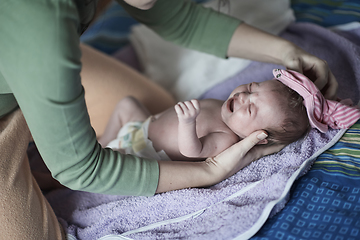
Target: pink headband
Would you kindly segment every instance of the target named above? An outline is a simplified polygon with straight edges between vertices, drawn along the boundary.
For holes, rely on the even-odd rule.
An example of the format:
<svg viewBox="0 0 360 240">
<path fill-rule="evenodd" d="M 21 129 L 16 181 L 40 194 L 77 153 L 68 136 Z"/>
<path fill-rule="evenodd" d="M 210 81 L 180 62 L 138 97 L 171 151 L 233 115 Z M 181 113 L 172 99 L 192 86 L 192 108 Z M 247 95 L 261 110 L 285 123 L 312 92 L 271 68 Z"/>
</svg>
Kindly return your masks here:
<svg viewBox="0 0 360 240">
<path fill-rule="evenodd" d="M 350 99 L 347 99 L 340 102 L 328 100 L 327 101 L 312 81 L 302 74 L 295 71 L 289 70 L 274 69 L 273 74 L 275 78 L 301 95 L 304 99 L 303 103 L 305 105 L 311 126 L 324 133 L 328 130 L 328 126 L 334 129 L 350 128 L 360 117 L 360 109 L 343 104 L 346 103 L 352 103 Z"/>
</svg>

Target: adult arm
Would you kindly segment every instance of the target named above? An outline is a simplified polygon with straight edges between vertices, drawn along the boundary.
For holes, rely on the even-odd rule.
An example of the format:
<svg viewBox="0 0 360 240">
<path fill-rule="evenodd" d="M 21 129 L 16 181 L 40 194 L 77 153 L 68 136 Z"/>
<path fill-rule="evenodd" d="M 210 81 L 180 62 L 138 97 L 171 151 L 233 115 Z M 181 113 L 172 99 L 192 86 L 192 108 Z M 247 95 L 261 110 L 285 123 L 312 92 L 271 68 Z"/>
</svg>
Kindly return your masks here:
<svg viewBox="0 0 360 240">
<path fill-rule="evenodd" d="M 335 99 L 338 85 L 336 80 L 325 61 L 310 54 L 288 41 L 284 39 L 257 29 L 239 20 L 217 12 L 209 8 L 205 8 L 190 1 L 168 0 L 158 0 L 154 7 L 146 11 L 134 8 L 119 0 L 118 1 L 134 18 L 143 23 L 152 29 L 165 39 L 183 46 L 225 58 L 226 57 L 236 57 L 265 62 L 273 63 L 282 65 L 289 69 L 295 70 L 308 75 L 323 92 L 326 98 Z"/>
<path fill-rule="evenodd" d="M 180 177 L 191 178 L 190 173 L 200 176 L 204 169 L 195 167 L 192 163 L 186 164 L 188 168 L 194 167 L 192 171 L 182 172 L 183 168 L 179 168 L 176 163 L 170 163 L 159 171 L 159 165 L 155 160 L 143 159 L 128 155 L 123 155 L 110 149 L 103 149 L 97 141 L 95 133 L 91 126 L 84 98 L 84 89 L 81 83 L 80 74 L 81 68 L 78 29 L 79 25 L 78 12 L 72 0 L 62 0 L 51 2 L 18 0 L 5 2 L 0 9 L 0 33 L 0 69 L 1 75 L 13 93 L 24 115 L 35 142 L 44 161 L 54 177 L 64 185 L 72 189 L 100 193 L 124 195 L 153 195 L 160 182 L 160 189 L 165 189 L 163 186 L 173 183 L 172 180 L 180 180 L 174 186 L 181 188 L 200 185 L 197 181 L 193 183 L 181 181 Z M 208 176 L 206 186 L 216 182 Z M 214 172 L 218 181 L 225 175 Z M 174 179 L 168 178 L 169 174 L 173 175 Z M 166 189 L 172 190 L 167 185 Z"/>
<path fill-rule="evenodd" d="M 95 133 L 91 126 L 84 98 L 85 93 L 81 83 L 80 75 L 81 65 L 81 52 L 79 46 L 79 25 L 78 12 L 73 0 L 62 0 L 49 2 L 21 0 L 17 1 L 7 1 L 1 4 L 0 13 L 0 71 L 13 93 L 24 115 L 35 142 L 44 161 L 54 177 L 64 185 L 72 189 L 100 193 L 127 195 L 153 195 L 158 183 L 159 171 L 157 162 L 149 159 L 142 159 L 132 156 L 126 156 L 108 149 L 103 149 L 97 141 Z"/>
<path fill-rule="evenodd" d="M 230 147 L 215 157 L 206 159 L 205 161 L 197 162 L 169 161 L 159 161 L 160 173 L 159 183 L 156 192 L 164 192 L 183 188 L 196 187 L 206 187 L 217 183 L 231 176 L 255 160 L 259 159 L 259 158 L 276 152 L 282 149 L 284 146 L 277 145 L 270 146 L 262 145 L 254 146 L 260 141 L 266 138 L 268 136 L 262 131 L 256 131 L 244 139 Z"/>
<path fill-rule="evenodd" d="M 328 67 L 327 62 L 314 56 L 303 50 L 294 44 L 280 37 L 266 33 L 251 26 L 243 23 L 236 29 L 230 42 L 227 55 L 231 57 L 240 57 L 252 60 L 273 63 L 285 66 L 288 69 L 294 70 L 309 76 L 323 93 L 326 98 L 331 99 L 336 99 L 336 95 L 338 86 L 336 79 Z"/>
<path fill-rule="evenodd" d="M 158 0 L 154 6 L 148 10 L 141 10 L 133 7 L 121 0 L 117 0 L 131 16 L 153 30 L 163 38 L 174 43 L 182 46 L 211 54 L 222 58 L 226 57 L 228 46 L 234 32 L 242 21 L 224 14 L 219 13 L 209 8 L 205 8 L 192 1 L 186 0 Z"/>
</svg>

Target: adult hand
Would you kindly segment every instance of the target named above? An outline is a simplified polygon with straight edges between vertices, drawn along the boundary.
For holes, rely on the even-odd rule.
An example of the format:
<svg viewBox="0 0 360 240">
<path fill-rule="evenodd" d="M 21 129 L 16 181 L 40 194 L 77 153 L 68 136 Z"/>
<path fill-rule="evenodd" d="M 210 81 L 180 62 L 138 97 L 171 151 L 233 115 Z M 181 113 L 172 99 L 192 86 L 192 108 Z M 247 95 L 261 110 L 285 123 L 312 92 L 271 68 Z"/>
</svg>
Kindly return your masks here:
<svg viewBox="0 0 360 240">
<path fill-rule="evenodd" d="M 284 146 L 278 146 L 256 145 L 268 136 L 261 130 L 253 133 L 241 141 L 235 144 L 215 157 L 209 158 L 204 161 L 195 162 L 175 161 L 158 161 L 160 172 L 158 187 L 156 191 L 157 193 L 192 187 L 205 187 L 213 185 L 231 176 L 253 161 L 258 159 L 263 156 L 274 153 L 281 150 Z"/>
<path fill-rule="evenodd" d="M 256 131 L 241 141 L 233 145 L 215 157 L 206 159 L 206 163 L 211 167 L 215 169 L 216 175 L 219 171 L 222 179 L 220 181 L 231 176 L 252 162 L 264 156 L 275 153 L 281 150 L 286 145 L 269 145 L 269 146 L 265 144 L 257 145 L 258 143 L 267 137 L 264 131 Z"/>
<path fill-rule="evenodd" d="M 328 65 L 326 61 L 318 58 L 295 46 L 293 51 L 291 51 L 287 54 L 283 60 L 283 64 L 287 69 L 294 70 L 303 74 L 313 81 L 315 84 L 321 91 L 325 98 L 333 100 L 337 98 L 336 93 L 337 95 L 338 84 Z"/>
<path fill-rule="evenodd" d="M 289 69 L 302 73 L 311 79 L 322 92 L 327 99 L 336 99 L 336 95 L 338 84 L 334 76 L 331 72 L 326 62 L 308 53 L 289 41 L 280 37 L 267 33 L 245 23 L 238 26 L 231 39 L 228 49 L 227 56 L 232 57 L 238 57 L 258 61 L 280 64 Z"/>
</svg>

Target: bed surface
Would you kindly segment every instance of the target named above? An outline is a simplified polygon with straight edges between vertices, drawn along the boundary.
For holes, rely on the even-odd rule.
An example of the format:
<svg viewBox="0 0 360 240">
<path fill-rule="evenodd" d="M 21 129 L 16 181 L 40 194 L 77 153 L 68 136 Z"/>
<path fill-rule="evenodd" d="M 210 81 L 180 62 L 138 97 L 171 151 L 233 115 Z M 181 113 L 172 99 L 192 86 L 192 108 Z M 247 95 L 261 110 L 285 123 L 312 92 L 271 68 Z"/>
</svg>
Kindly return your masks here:
<svg viewBox="0 0 360 240">
<path fill-rule="evenodd" d="M 295 145 L 311 151 L 291 170 L 292 165 L 278 169 L 276 175 L 265 169 L 266 161 L 274 161 L 281 158 L 272 159 L 266 158 L 247 169 L 260 169 L 253 182 L 262 181 L 254 185 L 236 181 L 245 176 L 240 173 L 211 188 L 194 190 L 188 189 L 157 195 L 152 198 L 111 196 L 78 192 L 65 189 L 47 193 L 46 196 L 60 220 L 67 230 L 69 239 L 181 239 L 298 239 L 360 239 L 360 122 L 344 133 L 340 131 L 333 131 L 328 135 L 314 134 L 314 140 Z M 356 103 L 360 100 L 360 23 L 360 3 L 356 1 L 316 1 L 294 0 L 290 3 L 297 21 L 288 26 L 281 36 L 296 43 L 308 51 L 328 61 L 329 65 L 339 82 L 339 97 L 350 98 Z M 125 62 L 140 71 L 141 65 L 135 54 L 136 50 L 128 46 L 130 29 L 134 21 L 126 17 L 117 5 L 111 5 L 102 17 L 82 36 L 82 41 Z M 280 66 L 253 62 L 235 74 L 212 86 L 198 96 L 201 98 L 213 98 L 224 99 L 235 86 L 252 81 L 263 81 L 271 78 L 271 70 Z M 255 203 L 264 200 L 264 196 L 260 194 L 250 200 L 251 189 L 265 192 L 267 187 L 262 179 L 275 178 L 279 172 L 283 173 L 284 184 L 277 194 L 273 190 L 275 203 L 267 198 L 258 217 L 252 218 L 241 214 L 253 214 L 260 204 L 245 205 L 249 202 Z M 331 31 L 325 28 L 353 22 Z M 243 231 L 247 219 L 249 226 Z M 185 204 L 176 203 L 180 198 Z M 237 211 L 245 208 L 253 211 Z M 287 156 L 283 159 L 296 159 Z M 319 146 L 315 150 L 310 146 Z M 325 146 L 321 153 L 317 151 Z M 178 221 L 181 216 L 187 218 Z"/>
</svg>

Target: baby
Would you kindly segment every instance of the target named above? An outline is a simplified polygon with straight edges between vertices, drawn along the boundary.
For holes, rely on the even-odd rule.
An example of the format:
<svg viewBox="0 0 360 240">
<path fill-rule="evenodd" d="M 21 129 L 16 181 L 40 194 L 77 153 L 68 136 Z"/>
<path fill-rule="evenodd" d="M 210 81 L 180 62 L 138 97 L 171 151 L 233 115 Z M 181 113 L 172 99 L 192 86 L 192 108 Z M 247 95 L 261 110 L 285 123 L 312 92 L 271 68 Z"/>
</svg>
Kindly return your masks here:
<svg viewBox="0 0 360 240">
<path fill-rule="evenodd" d="M 119 102 L 110 119 L 103 135 L 99 140 L 101 144 L 125 153 L 160 160 L 202 160 L 216 155 L 253 132 L 260 129 L 266 130 L 269 136 L 258 144 L 279 144 L 286 145 L 303 137 L 309 129 L 309 122 L 306 110 L 303 104 L 303 99 L 299 94 L 275 79 L 258 83 L 254 82 L 236 87 L 225 102 L 220 100 L 213 99 L 193 100 L 178 103 L 175 107 L 153 116 L 133 97 L 124 98 Z"/>
</svg>

